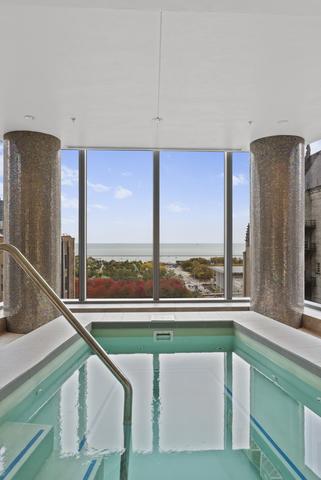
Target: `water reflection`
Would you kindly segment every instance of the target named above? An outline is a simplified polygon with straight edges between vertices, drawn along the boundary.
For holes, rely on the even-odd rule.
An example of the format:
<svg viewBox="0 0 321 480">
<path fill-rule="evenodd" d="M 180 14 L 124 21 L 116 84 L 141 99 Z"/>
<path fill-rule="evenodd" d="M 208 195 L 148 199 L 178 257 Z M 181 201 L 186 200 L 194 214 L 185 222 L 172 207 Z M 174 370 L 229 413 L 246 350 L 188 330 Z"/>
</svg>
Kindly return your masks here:
<svg viewBox="0 0 321 480">
<path fill-rule="evenodd" d="M 79 419 L 78 412 L 79 375 L 79 371 L 76 371 L 63 385 L 60 392 L 60 409 L 59 413 L 60 417 L 60 451 L 62 456 L 74 455 L 78 453 L 78 447 L 79 443 L 78 430 Z"/>
<path fill-rule="evenodd" d="M 152 424 L 153 426 L 153 452 L 159 452 L 159 445 L 160 441 L 159 434 L 160 410 L 161 409 L 160 398 L 160 358 L 159 354 L 154 354 L 153 357 L 153 412 L 152 410 L 153 416 Z"/>
<path fill-rule="evenodd" d="M 87 375 L 87 449 L 112 452 L 121 451 L 123 447 L 123 431 L 122 427 L 123 409 L 123 390 L 119 383 L 99 360 L 93 356 L 88 360 Z M 112 356 L 113 361 L 122 369 L 131 380 L 134 392 L 133 401 L 133 413 L 132 442 L 133 450 L 147 452 L 152 450 L 152 384 L 153 374 L 152 355 L 141 354 L 121 355 Z"/>
<path fill-rule="evenodd" d="M 246 449 L 250 448 L 250 380 L 251 368 L 249 364 L 239 356 L 233 353 L 232 356 L 232 382 L 233 402 L 232 425 L 232 449 Z"/>
<path fill-rule="evenodd" d="M 120 451 L 122 448 L 122 422 L 123 394 L 121 385 L 115 379 L 111 373 L 97 357 L 93 356 L 87 361 L 87 413 L 86 442 L 87 450 L 93 453 L 96 451 Z"/>
<path fill-rule="evenodd" d="M 289 376 L 286 382 L 280 380 L 266 362 L 263 372 L 258 361 L 240 353 L 231 352 L 189 353 L 121 354 L 112 356 L 114 362 L 121 368 L 132 383 L 134 395 L 133 399 L 132 458 L 130 465 L 130 480 L 141 480 L 157 466 L 157 472 L 152 475 L 155 480 L 161 479 L 171 464 L 176 473 L 174 478 L 183 478 L 181 468 L 185 469 L 184 479 L 192 478 L 188 455 L 193 455 L 194 462 L 207 469 L 223 468 L 222 472 L 230 470 L 230 478 L 242 478 L 235 475 L 240 471 L 246 480 L 253 478 L 283 479 L 292 478 L 312 479 L 321 478 L 321 417 L 305 405 L 313 401 L 305 395 L 306 386 Z M 93 356 L 62 385 L 59 395 L 59 443 L 60 455 L 99 454 L 121 453 L 123 449 L 123 389 L 97 357 Z M 37 419 L 44 422 L 44 416 L 40 412 Z M 179 459 L 173 460 L 173 455 L 179 455 Z M 205 456 L 212 452 L 214 456 Z"/>
<path fill-rule="evenodd" d="M 306 406 L 304 409 L 304 438 L 305 442 L 304 449 L 305 455 L 304 459 L 306 466 L 310 468 L 320 479 L 321 475 L 321 418 L 308 408 Z"/>
<path fill-rule="evenodd" d="M 224 353 L 191 353 L 189 354 L 168 354 L 160 355 L 160 394 L 161 400 L 160 423 L 160 448 L 162 452 L 183 451 L 214 450 L 224 450 Z"/>
</svg>

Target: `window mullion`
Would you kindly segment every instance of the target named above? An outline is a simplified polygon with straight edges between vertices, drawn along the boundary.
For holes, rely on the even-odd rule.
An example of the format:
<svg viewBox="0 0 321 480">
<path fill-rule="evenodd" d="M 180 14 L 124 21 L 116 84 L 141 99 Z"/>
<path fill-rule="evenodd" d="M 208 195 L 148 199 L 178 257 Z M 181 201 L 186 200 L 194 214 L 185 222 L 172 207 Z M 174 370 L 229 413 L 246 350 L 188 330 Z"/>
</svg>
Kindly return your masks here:
<svg viewBox="0 0 321 480">
<path fill-rule="evenodd" d="M 225 286 L 224 292 L 226 300 L 232 300 L 233 292 L 233 241 L 233 181 L 232 152 L 225 152 L 225 162 L 224 185 L 224 257 L 224 288 Z"/>
<path fill-rule="evenodd" d="M 80 302 L 85 302 L 87 295 L 87 151 L 84 149 L 79 150 L 79 237 L 78 246 L 79 268 L 79 298 Z"/>
<path fill-rule="evenodd" d="M 160 296 L 160 151 L 154 151 L 153 154 L 153 300 L 158 303 Z"/>
</svg>

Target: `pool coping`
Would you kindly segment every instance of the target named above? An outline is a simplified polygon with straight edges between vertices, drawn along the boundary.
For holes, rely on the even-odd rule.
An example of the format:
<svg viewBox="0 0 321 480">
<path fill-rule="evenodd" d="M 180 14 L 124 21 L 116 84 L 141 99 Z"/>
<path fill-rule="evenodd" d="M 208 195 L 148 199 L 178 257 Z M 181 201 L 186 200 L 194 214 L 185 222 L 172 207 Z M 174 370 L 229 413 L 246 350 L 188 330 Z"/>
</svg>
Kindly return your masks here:
<svg viewBox="0 0 321 480">
<path fill-rule="evenodd" d="M 107 328 L 115 327 L 130 328 L 163 328 L 188 327 L 192 328 L 213 327 L 233 327 L 237 331 L 242 332 L 283 355 L 321 378 L 321 339 L 283 324 L 254 312 L 219 311 L 215 312 L 174 312 L 170 315 L 165 315 L 159 312 L 114 313 L 77 313 L 77 317 L 82 324 L 90 330 L 94 327 Z M 0 348 L 0 401 L 17 388 L 79 339 L 78 335 L 63 317 L 59 317 L 34 331 Z"/>
</svg>

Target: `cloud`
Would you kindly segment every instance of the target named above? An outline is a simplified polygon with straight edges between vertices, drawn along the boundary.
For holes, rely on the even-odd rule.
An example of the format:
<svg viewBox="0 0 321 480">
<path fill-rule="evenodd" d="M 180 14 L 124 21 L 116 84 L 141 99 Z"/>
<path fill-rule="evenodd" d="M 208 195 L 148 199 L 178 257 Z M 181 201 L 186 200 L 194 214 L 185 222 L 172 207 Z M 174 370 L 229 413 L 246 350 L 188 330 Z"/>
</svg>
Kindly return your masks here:
<svg viewBox="0 0 321 480">
<path fill-rule="evenodd" d="M 87 183 L 88 187 L 89 187 L 93 190 L 98 193 L 101 193 L 106 192 L 110 190 L 110 187 L 99 183 L 93 183 L 89 181 Z"/>
<path fill-rule="evenodd" d="M 167 206 L 167 208 L 168 210 L 173 213 L 179 213 L 186 212 L 190 211 L 190 208 L 183 205 L 179 203 L 175 202 L 172 203 Z"/>
<path fill-rule="evenodd" d="M 233 175 L 233 186 L 236 186 L 243 185 L 247 184 L 247 180 L 245 176 L 242 174 L 238 174 L 240 175 Z"/>
<path fill-rule="evenodd" d="M 64 165 L 62 165 L 61 170 L 61 182 L 62 186 L 71 186 L 75 185 L 78 181 L 78 170 L 75 170 L 68 167 Z M 107 186 L 103 184 L 98 183 L 94 183 L 89 181 L 87 183 L 89 188 L 98 193 L 106 192 L 110 190 L 110 187 Z"/>
<path fill-rule="evenodd" d="M 128 171 L 125 171 L 120 174 L 125 177 L 129 177 L 132 176 L 132 172 Z"/>
<path fill-rule="evenodd" d="M 61 198 L 61 204 L 63 208 L 68 208 L 77 209 L 78 207 L 78 199 L 76 198 L 69 198 L 62 195 Z"/>
<path fill-rule="evenodd" d="M 114 193 L 114 198 L 121 200 L 129 197 L 133 195 L 133 193 L 132 191 L 121 186 L 116 187 Z"/>
<path fill-rule="evenodd" d="M 61 184 L 64 186 L 72 186 L 77 183 L 78 179 L 78 171 L 70 168 L 65 165 L 61 165 Z"/>
<path fill-rule="evenodd" d="M 104 210 L 108 209 L 108 207 L 104 205 L 100 204 L 90 204 L 89 207 L 89 209 L 93 209 Z"/>
</svg>

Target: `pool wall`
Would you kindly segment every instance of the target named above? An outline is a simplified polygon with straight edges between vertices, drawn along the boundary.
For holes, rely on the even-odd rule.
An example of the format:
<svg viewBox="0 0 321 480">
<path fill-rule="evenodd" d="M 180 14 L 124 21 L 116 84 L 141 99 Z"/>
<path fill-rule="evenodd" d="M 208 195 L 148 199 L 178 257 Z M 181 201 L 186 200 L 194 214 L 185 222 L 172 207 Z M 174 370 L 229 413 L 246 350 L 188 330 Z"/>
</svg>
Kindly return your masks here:
<svg viewBox="0 0 321 480">
<path fill-rule="evenodd" d="M 320 339 L 309 334 L 295 329 L 254 312 L 232 312 L 176 312 L 166 316 L 161 313 L 138 312 L 134 313 L 80 313 L 76 316 L 87 329 L 91 330 L 121 328 L 125 331 L 129 329 L 144 328 L 155 330 L 163 330 L 179 328 L 233 328 L 236 334 L 243 334 L 272 349 L 315 375 L 321 377 L 321 343 Z M 83 342 L 63 317 L 60 317 L 30 333 L 19 338 L 0 349 L 0 401 L 27 381 L 32 379 L 36 373 L 49 364 L 58 366 L 63 360 L 63 352 L 77 342 Z"/>
</svg>

